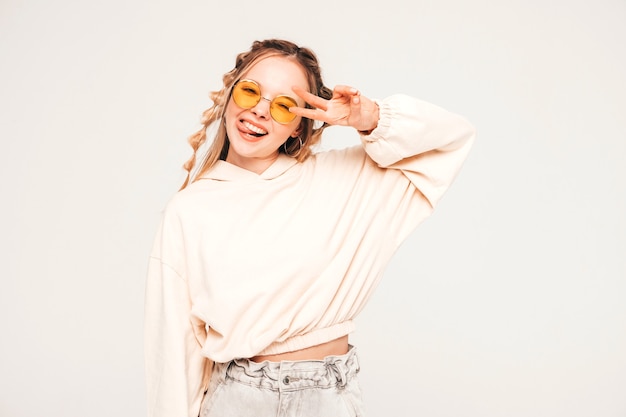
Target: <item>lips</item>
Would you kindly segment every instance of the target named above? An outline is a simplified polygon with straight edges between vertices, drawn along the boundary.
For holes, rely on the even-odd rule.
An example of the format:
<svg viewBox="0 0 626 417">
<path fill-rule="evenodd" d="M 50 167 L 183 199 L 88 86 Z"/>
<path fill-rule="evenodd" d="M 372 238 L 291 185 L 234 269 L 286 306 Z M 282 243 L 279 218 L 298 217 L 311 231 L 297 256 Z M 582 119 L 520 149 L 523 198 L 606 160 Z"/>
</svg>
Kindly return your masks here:
<svg viewBox="0 0 626 417">
<path fill-rule="evenodd" d="M 241 120 L 241 125 L 242 125 L 244 129 L 242 132 L 248 135 L 250 135 L 256 137 L 260 137 L 266 135 L 268 132 L 262 128 L 258 126 L 253 124 L 250 122 L 245 120 Z"/>
</svg>

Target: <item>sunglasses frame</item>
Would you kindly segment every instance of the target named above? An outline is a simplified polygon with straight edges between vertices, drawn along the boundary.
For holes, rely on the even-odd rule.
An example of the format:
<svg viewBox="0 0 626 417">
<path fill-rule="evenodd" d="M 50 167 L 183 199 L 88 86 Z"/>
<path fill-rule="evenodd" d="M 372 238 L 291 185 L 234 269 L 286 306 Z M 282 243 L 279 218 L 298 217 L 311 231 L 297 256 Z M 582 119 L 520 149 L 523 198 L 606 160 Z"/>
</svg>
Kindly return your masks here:
<svg viewBox="0 0 626 417">
<path fill-rule="evenodd" d="M 291 115 L 293 115 L 292 119 L 284 122 L 277 120 L 272 111 L 274 105 L 277 99 L 285 98 L 294 103 L 294 107 L 298 107 L 297 102 L 293 97 L 283 94 L 276 96 L 272 99 L 264 97 L 261 93 L 261 88 L 258 82 L 251 79 L 241 79 L 236 82 L 233 86 L 231 94 L 234 103 L 239 107 L 243 109 L 250 109 L 256 106 L 263 99 L 270 103 L 270 107 L 269 112 L 272 119 L 276 122 L 284 125 L 292 122 L 298 116 L 290 112 Z M 257 87 L 258 91 L 258 99 L 252 106 L 246 107 L 242 106 L 235 98 L 235 90 L 239 84 L 245 82 L 250 83 Z"/>
</svg>

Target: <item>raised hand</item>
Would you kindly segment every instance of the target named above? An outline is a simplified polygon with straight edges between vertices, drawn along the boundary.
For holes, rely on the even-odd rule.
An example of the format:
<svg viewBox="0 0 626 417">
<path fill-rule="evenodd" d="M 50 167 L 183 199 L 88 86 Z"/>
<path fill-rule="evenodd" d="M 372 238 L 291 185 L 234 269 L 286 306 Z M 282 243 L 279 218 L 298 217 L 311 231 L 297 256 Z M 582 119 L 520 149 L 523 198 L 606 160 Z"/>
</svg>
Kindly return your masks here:
<svg viewBox="0 0 626 417">
<path fill-rule="evenodd" d="M 379 110 L 377 104 L 373 101 L 364 96 L 361 96 L 359 91 L 352 87 L 340 85 L 334 88 L 332 98 L 327 100 L 306 91 L 298 87 L 293 87 L 293 91 L 300 97 L 313 107 L 313 109 L 294 107 L 290 108 L 291 112 L 306 118 L 322 121 L 332 125 L 350 126 L 362 132 L 369 132 L 377 126 L 379 118 Z"/>
</svg>

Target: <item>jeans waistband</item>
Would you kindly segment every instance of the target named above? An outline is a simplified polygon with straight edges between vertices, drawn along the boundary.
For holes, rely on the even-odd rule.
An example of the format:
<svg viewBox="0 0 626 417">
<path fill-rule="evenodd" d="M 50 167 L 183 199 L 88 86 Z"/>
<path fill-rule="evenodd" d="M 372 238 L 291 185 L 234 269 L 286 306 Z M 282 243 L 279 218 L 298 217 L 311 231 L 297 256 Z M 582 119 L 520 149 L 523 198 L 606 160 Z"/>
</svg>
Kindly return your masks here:
<svg viewBox="0 0 626 417">
<path fill-rule="evenodd" d="M 272 362 L 266 361 L 258 363 L 245 359 L 238 359 L 225 363 L 216 363 L 214 371 L 225 379 L 232 379 L 244 384 L 261 388 L 280 391 L 292 391 L 310 388 L 327 388 L 331 387 L 344 388 L 351 378 L 355 376 L 360 370 L 355 347 L 350 345 L 349 351 L 343 355 L 329 356 L 321 360 L 290 361 Z"/>
</svg>

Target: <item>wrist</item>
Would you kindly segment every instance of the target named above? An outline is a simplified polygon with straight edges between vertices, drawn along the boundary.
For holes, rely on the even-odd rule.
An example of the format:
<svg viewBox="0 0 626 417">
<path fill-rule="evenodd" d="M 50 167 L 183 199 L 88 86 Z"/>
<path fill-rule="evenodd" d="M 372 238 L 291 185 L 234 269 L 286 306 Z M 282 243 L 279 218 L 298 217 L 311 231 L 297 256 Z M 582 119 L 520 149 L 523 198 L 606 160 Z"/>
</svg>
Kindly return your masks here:
<svg viewBox="0 0 626 417">
<path fill-rule="evenodd" d="M 362 129 L 357 129 L 360 135 L 369 135 L 375 130 L 378 125 L 379 119 L 380 118 L 379 113 L 379 108 L 378 103 L 372 101 L 373 105 L 373 108 L 371 112 L 371 118 L 368 118 L 372 121 L 362 124 L 370 128 Z"/>
</svg>

